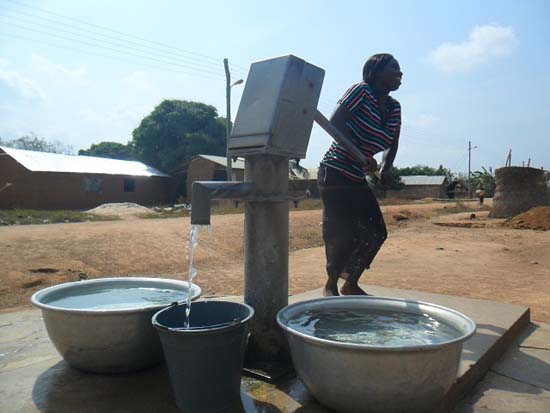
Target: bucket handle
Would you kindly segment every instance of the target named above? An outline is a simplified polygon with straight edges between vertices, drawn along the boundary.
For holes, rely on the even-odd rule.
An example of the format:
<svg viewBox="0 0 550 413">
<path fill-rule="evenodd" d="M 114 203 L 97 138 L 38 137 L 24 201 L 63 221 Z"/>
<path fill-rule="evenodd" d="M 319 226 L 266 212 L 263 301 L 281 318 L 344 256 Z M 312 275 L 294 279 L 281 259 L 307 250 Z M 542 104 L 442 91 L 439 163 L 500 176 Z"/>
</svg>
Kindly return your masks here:
<svg viewBox="0 0 550 413">
<path fill-rule="evenodd" d="M 168 327 L 168 330 L 173 331 L 191 331 L 204 330 L 221 328 L 231 326 L 235 326 L 241 323 L 241 321 L 239 318 L 235 318 L 234 320 L 227 322 L 211 325 L 205 326 L 201 326 L 189 328 L 182 327 L 172 328 Z"/>
</svg>

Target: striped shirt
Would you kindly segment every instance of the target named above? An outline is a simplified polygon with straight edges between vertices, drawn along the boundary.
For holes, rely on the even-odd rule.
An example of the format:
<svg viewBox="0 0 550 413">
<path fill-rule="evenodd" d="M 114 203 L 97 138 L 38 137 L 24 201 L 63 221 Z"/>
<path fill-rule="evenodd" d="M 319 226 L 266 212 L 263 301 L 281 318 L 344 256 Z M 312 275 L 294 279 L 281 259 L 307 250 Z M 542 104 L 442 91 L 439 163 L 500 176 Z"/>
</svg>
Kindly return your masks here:
<svg viewBox="0 0 550 413">
<path fill-rule="evenodd" d="M 401 108 L 398 101 L 390 97 L 386 100 L 388 113 L 385 122 L 383 122 L 379 104 L 370 86 L 365 81 L 352 86 L 337 103 L 343 105 L 351 112 L 352 116 L 347 125 L 353 133 L 352 140 L 365 156 L 372 157 L 376 154 L 389 148 L 401 124 Z M 361 164 L 347 151 L 334 141 L 320 163 L 338 170 L 352 181 L 364 181 L 364 173 Z"/>
</svg>

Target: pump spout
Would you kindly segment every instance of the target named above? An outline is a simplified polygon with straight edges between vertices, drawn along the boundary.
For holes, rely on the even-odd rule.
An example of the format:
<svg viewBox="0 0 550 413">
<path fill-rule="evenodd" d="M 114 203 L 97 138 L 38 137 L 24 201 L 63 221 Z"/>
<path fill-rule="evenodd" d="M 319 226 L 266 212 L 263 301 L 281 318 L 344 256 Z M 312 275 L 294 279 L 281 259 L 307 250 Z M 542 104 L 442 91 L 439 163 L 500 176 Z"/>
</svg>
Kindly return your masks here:
<svg viewBox="0 0 550 413">
<path fill-rule="evenodd" d="M 223 199 L 242 200 L 256 191 L 256 186 L 252 182 L 234 181 L 225 182 L 213 181 L 194 181 L 192 187 L 191 224 L 200 225 L 210 225 L 211 207 L 211 199 Z"/>
</svg>

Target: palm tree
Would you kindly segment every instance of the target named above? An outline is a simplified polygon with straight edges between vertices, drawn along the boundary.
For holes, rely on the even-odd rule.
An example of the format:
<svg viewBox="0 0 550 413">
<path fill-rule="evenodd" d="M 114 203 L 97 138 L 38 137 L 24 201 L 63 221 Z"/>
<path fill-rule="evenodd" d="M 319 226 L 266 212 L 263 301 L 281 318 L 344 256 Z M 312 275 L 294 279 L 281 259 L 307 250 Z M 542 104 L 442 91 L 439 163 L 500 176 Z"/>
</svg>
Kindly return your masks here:
<svg viewBox="0 0 550 413">
<path fill-rule="evenodd" d="M 299 165 L 299 159 L 290 159 L 289 162 L 289 175 L 290 179 L 296 180 L 301 179 L 309 179 L 309 173 L 307 169 Z"/>
<path fill-rule="evenodd" d="M 479 189 L 483 188 L 485 192 L 487 197 L 491 197 L 494 195 L 495 187 L 496 187 L 495 178 L 491 167 L 488 171 L 485 167 L 482 167 L 482 170 L 472 172 L 470 182 L 473 188 Z"/>
</svg>

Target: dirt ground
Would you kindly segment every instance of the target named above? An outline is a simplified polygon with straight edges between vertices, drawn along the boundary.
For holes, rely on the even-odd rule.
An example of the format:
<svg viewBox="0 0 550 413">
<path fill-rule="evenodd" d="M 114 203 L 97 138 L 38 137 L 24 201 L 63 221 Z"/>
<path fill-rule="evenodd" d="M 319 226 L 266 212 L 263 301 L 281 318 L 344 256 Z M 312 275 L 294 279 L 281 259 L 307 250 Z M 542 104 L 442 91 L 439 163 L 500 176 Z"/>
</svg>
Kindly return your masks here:
<svg viewBox="0 0 550 413">
<path fill-rule="evenodd" d="M 432 203 L 428 204 L 396 205 L 383 207 L 390 236 L 370 269 L 362 276 L 362 283 L 477 298 L 529 306 L 534 320 L 550 323 L 550 232 L 508 228 L 501 225 L 501 221 L 487 218 L 487 210 L 479 210 L 476 203 L 467 204 L 472 210 L 464 211 L 464 205 L 451 203 Z M 52 284 L 81 279 L 120 275 L 140 275 L 185 278 L 187 263 L 186 241 L 189 228 L 189 218 L 141 219 L 116 221 L 0 227 L 0 308 L 6 311 L 29 304 L 29 297 L 33 292 Z M 206 296 L 243 294 L 243 214 L 212 216 L 212 231 L 202 231 L 195 257 L 195 264 L 199 271 L 197 281 Z M 290 211 L 290 293 L 293 294 L 321 287 L 325 283 L 324 252 L 321 235 L 321 211 Z"/>
</svg>

